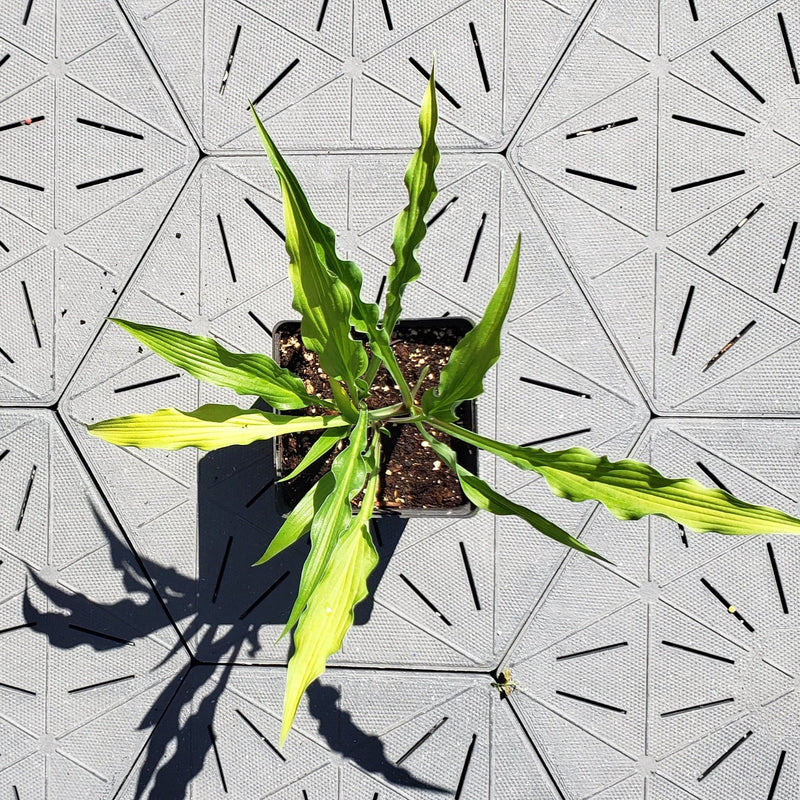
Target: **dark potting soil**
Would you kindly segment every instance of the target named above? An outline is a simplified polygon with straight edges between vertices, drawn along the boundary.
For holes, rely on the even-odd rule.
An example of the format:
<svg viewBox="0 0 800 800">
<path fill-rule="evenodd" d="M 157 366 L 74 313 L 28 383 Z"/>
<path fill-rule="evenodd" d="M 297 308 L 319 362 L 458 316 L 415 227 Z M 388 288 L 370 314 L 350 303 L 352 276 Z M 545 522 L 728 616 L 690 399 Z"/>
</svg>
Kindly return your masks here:
<svg viewBox="0 0 800 800">
<path fill-rule="evenodd" d="M 445 465 L 411 424 L 387 425 L 391 435 L 383 438 L 382 463 L 383 471 L 377 499 L 377 508 L 391 514 L 407 508 L 452 509 L 467 503 L 455 473 Z M 405 379 L 413 387 L 425 366 L 430 367 L 418 396 L 438 383 L 440 372 L 447 362 L 454 346 L 464 335 L 467 329 L 457 330 L 455 326 L 424 328 L 416 324 L 400 322 L 395 330 L 392 346 Z M 320 367 L 317 354 L 305 349 L 299 336 L 299 324 L 284 324 L 280 329 L 280 364 L 296 374 L 304 381 L 307 391 L 332 400 L 327 377 Z M 292 508 L 330 467 L 334 458 L 347 443 L 344 439 L 328 454 L 284 486 L 286 503 Z M 312 432 L 281 436 L 281 473 L 286 475 L 299 463 L 319 434 Z M 401 402 L 402 396 L 383 365 L 373 381 L 372 395 L 366 400 L 368 408 L 375 409 Z M 456 449 L 463 449 L 462 444 L 445 434 L 429 429 L 436 438 Z M 314 415 L 329 412 L 313 406 L 305 412 Z M 360 494 L 353 503 L 359 505 Z M 465 404 L 458 411 L 465 411 Z"/>
</svg>

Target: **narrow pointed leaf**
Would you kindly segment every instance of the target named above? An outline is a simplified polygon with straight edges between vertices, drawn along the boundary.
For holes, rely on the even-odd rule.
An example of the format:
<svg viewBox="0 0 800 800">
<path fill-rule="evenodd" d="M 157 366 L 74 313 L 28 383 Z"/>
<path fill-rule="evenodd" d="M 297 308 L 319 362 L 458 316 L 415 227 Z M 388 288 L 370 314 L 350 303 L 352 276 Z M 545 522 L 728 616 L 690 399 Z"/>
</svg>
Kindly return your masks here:
<svg viewBox="0 0 800 800">
<path fill-rule="evenodd" d="M 343 427 L 341 428 L 332 428 L 324 430 L 308 450 L 296 467 L 287 475 L 279 480 L 279 483 L 291 480 L 299 475 L 306 469 L 328 453 L 338 442 L 346 436 L 348 432 L 348 428 Z"/>
<path fill-rule="evenodd" d="M 440 156 L 435 140 L 435 134 L 438 118 L 434 72 L 433 67 L 420 111 L 419 124 L 421 139 L 420 145 L 411 158 L 404 179 L 408 192 L 409 201 L 395 222 L 392 247 L 395 258 L 389 270 L 386 291 L 386 309 L 384 317 L 384 328 L 390 335 L 401 314 L 402 297 L 407 285 L 420 276 L 420 266 L 416 258 L 416 250 L 422 242 L 427 232 L 425 217 L 437 195 L 435 172 Z"/>
<path fill-rule="evenodd" d="M 293 544 L 310 530 L 314 517 L 334 487 L 334 476 L 329 470 L 320 479 L 304 496 L 286 518 L 278 531 L 273 538 L 264 554 L 252 566 L 258 566 L 267 562 Z"/>
<path fill-rule="evenodd" d="M 516 284 L 520 251 L 520 236 L 517 241 L 507 268 L 487 307 L 483 317 L 476 327 L 469 331 L 454 348 L 446 365 L 441 373 L 438 388 L 426 390 L 422 400 L 422 408 L 426 414 L 444 421 L 452 421 L 457 418 L 454 409 L 461 402 L 475 398 L 483 392 L 483 381 L 486 374 L 500 357 L 500 339 L 502 328 L 512 300 Z"/>
<path fill-rule="evenodd" d="M 187 447 L 195 447 L 202 450 L 213 450 L 232 445 L 245 445 L 258 440 L 266 440 L 282 434 L 348 426 L 347 422 L 337 415 L 296 417 L 269 413 L 254 409 L 244 409 L 231 405 L 205 405 L 192 412 L 184 412 L 171 407 L 148 414 L 137 414 L 104 420 L 87 426 L 89 433 L 116 445 L 175 450 Z"/>
<path fill-rule="evenodd" d="M 341 648 L 344 637 L 353 623 L 354 607 L 368 595 L 367 579 L 378 562 L 378 555 L 373 544 L 369 526 L 377 489 L 379 473 L 373 466 L 365 490 L 364 501 L 345 531 L 338 539 L 322 576 L 315 588 L 301 617 L 294 635 L 295 652 L 288 665 L 282 727 L 280 741 L 282 745 L 293 722 L 301 698 L 307 687 L 324 671 L 327 658 Z"/>
<path fill-rule="evenodd" d="M 348 446 L 337 455 L 332 464 L 331 471 L 335 480 L 335 487 L 325 500 L 314 518 L 311 528 L 311 549 L 304 564 L 297 598 L 283 632 L 282 637 L 296 624 L 314 589 L 323 575 L 338 538 L 347 527 L 352 517 L 351 501 L 364 486 L 366 475 L 366 464 L 362 453 L 366 444 L 368 413 L 364 408 L 360 414 L 358 423 L 351 432 Z"/>
<path fill-rule="evenodd" d="M 127 331 L 165 360 L 195 377 L 213 385 L 232 389 L 241 395 L 258 395 L 273 407 L 282 410 L 297 409 L 324 402 L 308 394 L 301 379 L 288 370 L 279 366 L 274 360 L 263 354 L 238 354 L 230 351 L 209 337 L 193 335 L 174 330 L 117 319 L 110 320 Z"/>
<path fill-rule="evenodd" d="M 629 459 L 612 462 L 583 448 L 574 448 L 550 453 L 539 449 L 499 443 L 448 423 L 433 423 L 437 428 L 499 456 L 516 466 L 542 474 L 556 495 L 577 502 L 588 500 L 600 501 L 619 519 L 636 519 L 652 514 L 672 520 L 696 532 L 715 532 L 734 535 L 781 533 L 800 533 L 800 520 L 772 508 L 747 503 L 722 490 L 706 488 L 693 479 L 668 479 L 651 466 Z"/>
<path fill-rule="evenodd" d="M 351 315 L 354 303 L 351 291 L 334 271 L 341 263 L 335 253 L 334 233 L 315 218 L 299 185 L 265 129 L 254 109 L 251 109 L 261 138 L 280 183 L 283 199 L 283 208 L 286 231 L 286 248 L 290 257 L 289 274 L 294 290 L 293 307 L 302 314 L 301 333 L 305 346 L 318 353 L 320 366 L 332 378 L 354 386 L 357 378 L 363 374 L 367 364 L 367 355 L 363 345 L 351 337 Z"/>
<path fill-rule="evenodd" d="M 316 218 L 304 192 L 295 176 L 269 135 L 254 109 L 252 109 L 261 140 L 281 184 L 287 231 L 287 249 L 293 261 L 301 259 L 292 255 L 297 246 L 289 242 L 288 231 L 290 219 L 293 230 L 301 225 L 306 239 L 313 243 L 317 258 L 315 269 L 325 269 L 349 291 L 349 324 L 357 330 L 366 334 L 374 353 L 381 357 L 398 385 L 404 388 L 404 381 L 390 345 L 390 332 L 379 326 L 380 309 L 376 303 L 364 301 L 361 297 L 363 276 L 356 263 L 339 257 L 336 251 L 334 231 Z M 301 331 L 306 345 L 322 354 L 313 343 L 313 339 L 309 341 L 305 326 Z M 293 277 L 296 303 L 302 301 L 297 298 L 297 286 Z M 334 378 L 340 377 L 328 371 L 323 363 L 323 368 Z"/>
<path fill-rule="evenodd" d="M 458 475 L 463 490 L 467 498 L 479 508 L 499 516 L 505 515 L 518 516 L 542 534 L 570 548 L 604 561 L 609 561 L 596 553 L 559 526 L 535 512 L 505 497 L 494 490 L 484 481 L 459 464 L 454 451 L 424 430 L 421 425 L 417 426 L 436 452 Z"/>
</svg>

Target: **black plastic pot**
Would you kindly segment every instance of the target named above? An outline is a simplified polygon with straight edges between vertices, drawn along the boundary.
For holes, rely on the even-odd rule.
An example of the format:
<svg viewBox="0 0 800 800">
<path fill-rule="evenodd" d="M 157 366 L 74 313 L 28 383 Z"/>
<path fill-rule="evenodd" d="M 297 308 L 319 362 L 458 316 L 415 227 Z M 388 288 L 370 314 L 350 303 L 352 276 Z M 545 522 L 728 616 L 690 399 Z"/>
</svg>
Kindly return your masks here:
<svg viewBox="0 0 800 800">
<path fill-rule="evenodd" d="M 406 506 L 400 509 L 376 508 L 373 517 L 394 517 L 403 518 L 426 517 L 467 517 L 473 515 L 476 511 L 475 507 L 466 499 L 460 506 L 436 508 Z M 394 327 L 397 333 L 411 329 L 430 331 L 448 328 L 454 330 L 460 338 L 473 328 L 472 321 L 461 317 L 430 318 L 402 320 Z M 458 463 L 476 475 L 478 471 L 478 457 L 476 448 L 453 437 L 449 446 L 456 452 Z M 273 357 L 277 363 L 281 363 L 281 342 L 290 336 L 299 334 L 301 324 L 297 321 L 282 321 L 273 328 Z M 472 400 L 461 404 L 458 409 L 459 424 L 472 431 L 476 431 L 476 403 Z M 285 516 L 292 508 L 286 494 L 286 484 L 276 483 L 276 500 L 279 512 Z M 283 447 L 282 436 L 275 439 L 275 464 L 277 479 L 288 473 L 283 467 Z M 293 480 L 302 480 L 302 474 Z"/>
</svg>

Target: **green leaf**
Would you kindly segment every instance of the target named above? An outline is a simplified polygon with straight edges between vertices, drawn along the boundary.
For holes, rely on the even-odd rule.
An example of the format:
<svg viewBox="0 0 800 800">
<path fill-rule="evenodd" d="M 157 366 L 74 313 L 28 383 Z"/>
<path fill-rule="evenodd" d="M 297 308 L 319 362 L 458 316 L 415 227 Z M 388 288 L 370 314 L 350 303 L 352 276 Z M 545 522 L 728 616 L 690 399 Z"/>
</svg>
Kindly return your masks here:
<svg viewBox="0 0 800 800">
<path fill-rule="evenodd" d="M 421 425 L 417 424 L 418 428 L 437 453 L 457 474 L 464 492 L 468 499 L 479 508 L 499 516 L 505 515 L 518 516 L 544 535 L 566 546 L 588 555 L 604 561 L 608 561 L 554 523 L 535 512 L 505 497 L 494 490 L 485 482 L 458 463 L 455 452 L 449 447 L 428 433 Z"/>
<path fill-rule="evenodd" d="M 348 434 L 348 428 L 332 428 L 323 431 L 309 449 L 295 468 L 290 473 L 279 480 L 278 482 L 285 482 L 294 478 L 318 460 L 324 456 L 342 439 Z"/>
<path fill-rule="evenodd" d="M 692 479 L 668 479 L 651 466 L 629 459 L 612 462 L 583 448 L 572 448 L 551 453 L 538 449 L 500 443 L 473 433 L 453 424 L 432 422 L 437 428 L 499 456 L 515 466 L 542 474 L 556 495 L 577 502 L 594 499 L 605 505 L 613 515 L 621 519 L 637 519 L 650 514 L 668 518 L 696 532 L 715 532 L 732 535 L 780 533 L 800 533 L 800 520 L 774 509 L 745 502 L 720 489 L 708 489 Z"/>
<path fill-rule="evenodd" d="M 285 219 L 287 227 L 287 249 L 292 260 L 306 266 L 299 254 L 295 256 L 296 245 L 288 240 L 289 227 L 301 231 L 307 240 L 307 245 L 313 244 L 315 255 L 314 270 L 325 270 L 337 287 L 346 287 L 350 301 L 348 307 L 349 325 L 366 334 L 373 350 L 383 360 L 406 400 L 410 402 L 410 394 L 406 398 L 407 386 L 391 349 L 389 332 L 378 325 L 380 314 L 378 304 L 362 300 L 361 295 L 363 276 L 355 262 L 339 258 L 336 252 L 334 231 L 316 218 L 298 181 L 269 135 L 254 109 L 251 107 L 261 139 L 281 184 Z M 314 343 L 314 339 L 309 340 L 306 327 L 302 327 L 302 334 L 305 345 L 323 355 Z M 293 277 L 295 289 L 295 308 L 303 313 L 305 326 L 305 313 L 297 304 L 303 302 L 302 292 L 299 298 L 297 285 Z M 331 377 L 344 379 L 352 387 L 352 382 L 331 372 L 320 360 L 321 365 Z M 341 303 L 337 315 L 343 312 L 345 304 Z M 364 373 L 362 367 L 357 375 Z"/>
<path fill-rule="evenodd" d="M 408 191 L 409 202 L 395 221 L 392 248 L 395 258 L 389 270 L 386 291 L 386 311 L 384 317 L 384 328 L 390 335 L 401 314 L 403 293 L 407 285 L 420 276 L 420 266 L 416 259 L 415 251 L 423 241 L 427 231 L 425 216 L 437 194 L 435 172 L 440 156 L 435 140 L 435 134 L 438 117 L 434 71 L 432 67 L 425 96 L 420 110 L 419 123 L 421 143 L 409 162 L 404 181 Z"/>
<path fill-rule="evenodd" d="M 253 566 L 262 565 L 293 544 L 310 530 L 314 518 L 325 500 L 334 488 L 334 476 L 329 470 L 320 479 L 304 496 L 286 518 L 278 531 L 273 538 L 264 554 Z"/>
<path fill-rule="evenodd" d="M 366 444 L 368 420 L 368 411 L 362 408 L 358 423 L 351 432 L 348 446 L 337 455 L 330 468 L 335 480 L 335 486 L 323 503 L 313 521 L 311 528 L 311 548 L 304 565 L 296 600 L 282 636 L 294 627 L 325 570 L 339 536 L 347 528 L 352 516 L 351 502 L 364 485 L 366 474 L 366 464 L 362 453 Z"/>
<path fill-rule="evenodd" d="M 266 440 L 282 434 L 348 426 L 347 422 L 337 415 L 295 417 L 264 412 L 256 409 L 242 409 L 236 406 L 208 404 L 188 413 L 172 408 L 165 408 L 149 414 L 137 414 L 104 420 L 87 426 L 89 433 L 116 445 L 175 450 L 187 447 L 195 447 L 202 450 L 213 450 L 232 445 L 245 445 L 258 440 Z"/>
<path fill-rule="evenodd" d="M 500 357 L 500 336 L 514 293 L 517 278 L 521 237 L 518 237 L 508 266 L 488 305 L 481 321 L 458 342 L 441 374 L 438 387 L 426 391 L 422 399 L 422 408 L 426 414 L 443 421 L 452 421 L 458 418 L 453 409 L 463 401 L 475 398 L 483 392 L 483 378 Z"/>
<path fill-rule="evenodd" d="M 327 658 L 340 649 L 345 635 L 352 625 L 355 606 L 368 595 L 367 579 L 378 562 L 378 555 L 373 544 L 369 528 L 378 482 L 378 470 L 373 470 L 365 490 L 364 502 L 346 530 L 338 539 L 322 576 L 314 590 L 300 619 L 294 635 L 295 652 L 288 665 L 280 744 L 284 743 L 294 720 L 301 697 L 311 682 L 324 672 Z"/>
<path fill-rule="evenodd" d="M 131 334 L 165 360 L 195 377 L 213 385 L 232 389 L 241 395 L 258 395 L 275 408 L 285 410 L 302 408 L 313 404 L 332 405 L 308 394 L 302 380 L 288 370 L 279 366 L 273 359 L 261 354 L 239 354 L 231 352 L 211 338 L 183 333 L 179 331 L 117 319 L 110 320 Z"/>
<path fill-rule="evenodd" d="M 286 233 L 286 248 L 290 257 L 289 274 L 294 290 L 293 307 L 302 314 L 301 335 L 306 347 L 318 353 L 321 368 L 333 379 L 344 381 L 352 390 L 358 377 L 362 375 L 367 365 L 367 355 L 362 343 L 351 337 L 351 315 L 354 307 L 352 291 L 333 270 L 339 268 L 354 280 L 357 271 L 359 290 L 361 278 L 357 267 L 351 261 L 346 269 L 335 253 L 334 233 L 316 219 L 297 181 L 264 127 L 251 105 L 259 134 L 281 185 Z"/>
</svg>

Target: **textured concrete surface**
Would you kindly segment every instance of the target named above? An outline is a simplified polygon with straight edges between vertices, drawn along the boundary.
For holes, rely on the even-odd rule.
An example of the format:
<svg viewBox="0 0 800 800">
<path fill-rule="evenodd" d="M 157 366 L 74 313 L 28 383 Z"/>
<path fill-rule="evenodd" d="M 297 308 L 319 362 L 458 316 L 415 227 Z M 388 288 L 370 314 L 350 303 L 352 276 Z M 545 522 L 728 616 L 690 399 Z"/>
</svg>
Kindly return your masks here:
<svg viewBox="0 0 800 800">
<path fill-rule="evenodd" d="M 778 537 L 743 539 L 693 535 L 666 521 L 617 522 L 602 509 L 556 500 L 542 484 L 484 457 L 480 473 L 515 499 L 545 513 L 615 562 L 610 567 L 570 554 L 510 519 L 379 521 L 374 532 L 382 559 L 368 600 L 326 677 L 308 693 L 284 752 L 276 750 L 287 643 L 274 643 L 293 599 L 305 545 L 269 566 L 250 568 L 276 529 L 271 445 L 208 453 L 119 450 L 86 435 L 83 423 L 118 414 L 211 402 L 254 402 L 195 382 L 104 321 L 109 314 L 216 336 L 233 350 L 269 352 L 271 327 L 292 316 L 278 189 L 253 133 L 246 107 L 254 99 L 319 212 L 366 273 L 365 294 L 376 295 L 389 262 L 392 219 L 404 204 L 402 181 L 429 62 L 436 53 L 443 157 L 420 280 L 406 295 L 414 316 L 479 316 L 521 230 L 522 269 L 500 360 L 478 405 L 478 428 L 489 436 L 552 448 L 582 444 L 616 457 L 628 454 L 797 515 L 800 511 L 798 252 L 800 137 L 800 9 L 792 2 L 697 0 L 468 0 L 461 2 L 226 0 L 10 0 L 0 24 L 0 295 L 0 793 L 12 798 L 411 798 L 663 800 L 789 799 L 800 793 L 798 679 L 800 541 Z M 492 672 L 509 666 L 518 688 L 507 699 L 492 687 Z"/>
</svg>

